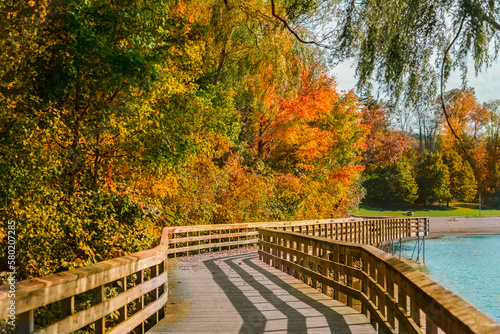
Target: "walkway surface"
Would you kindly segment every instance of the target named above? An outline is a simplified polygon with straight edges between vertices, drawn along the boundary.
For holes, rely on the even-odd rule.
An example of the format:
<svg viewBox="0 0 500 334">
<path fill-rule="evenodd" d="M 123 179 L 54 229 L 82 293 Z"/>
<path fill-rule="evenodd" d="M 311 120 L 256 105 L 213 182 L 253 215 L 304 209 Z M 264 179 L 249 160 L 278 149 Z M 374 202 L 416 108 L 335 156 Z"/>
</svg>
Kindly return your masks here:
<svg viewBox="0 0 500 334">
<path fill-rule="evenodd" d="M 375 333 L 366 317 L 349 307 L 324 295 L 298 280 L 260 261 L 255 248 L 249 248 L 205 254 L 174 259 L 169 262 L 169 298 L 166 311 L 166 317 L 151 329 L 148 333 L 237 333 L 242 334 L 273 333 L 371 333 Z"/>
</svg>

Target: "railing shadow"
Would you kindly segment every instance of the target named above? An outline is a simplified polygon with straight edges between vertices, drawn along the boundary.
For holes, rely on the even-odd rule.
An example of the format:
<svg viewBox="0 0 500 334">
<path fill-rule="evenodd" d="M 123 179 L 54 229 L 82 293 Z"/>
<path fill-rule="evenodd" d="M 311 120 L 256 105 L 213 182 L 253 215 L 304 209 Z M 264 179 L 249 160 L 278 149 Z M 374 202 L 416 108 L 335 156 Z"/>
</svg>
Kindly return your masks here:
<svg viewBox="0 0 500 334">
<path fill-rule="evenodd" d="M 239 330 L 239 334 L 256 333 L 266 333 L 266 324 L 272 320 L 282 320 L 274 323 L 267 332 L 284 331 L 291 333 L 305 333 L 309 330 L 340 333 L 352 333 L 343 316 L 331 308 L 314 299 L 270 272 L 258 266 L 253 261 L 256 257 L 254 253 L 225 258 L 211 259 L 203 262 L 208 269 L 212 271 L 223 272 L 216 261 L 221 260 L 237 274 L 237 279 L 224 274 L 214 275 L 214 280 L 222 289 L 243 320 L 243 323 Z M 263 311 L 263 306 L 259 309 L 250 298 L 255 297 L 257 293 L 262 298 L 273 308 L 283 315 L 279 319 L 275 316 L 278 312 L 269 312 L 269 306 Z M 256 274 L 265 277 L 265 280 L 258 280 L 253 276 Z M 323 325 L 318 326 L 318 318 L 323 318 Z M 243 281 L 247 285 L 235 284 L 236 280 Z M 267 318 L 265 313 L 274 314 L 273 318 Z M 242 286 L 253 288 L 245 291 Z M 304 310 L 308 307 L 315 311 Z M 300 305 L 300 307 L 295 307 L 290 304 Z M 281 298 L 286 296 L 287 302 Z M 286 321 L 286 325 L 282 324 Z"/>
</svg>

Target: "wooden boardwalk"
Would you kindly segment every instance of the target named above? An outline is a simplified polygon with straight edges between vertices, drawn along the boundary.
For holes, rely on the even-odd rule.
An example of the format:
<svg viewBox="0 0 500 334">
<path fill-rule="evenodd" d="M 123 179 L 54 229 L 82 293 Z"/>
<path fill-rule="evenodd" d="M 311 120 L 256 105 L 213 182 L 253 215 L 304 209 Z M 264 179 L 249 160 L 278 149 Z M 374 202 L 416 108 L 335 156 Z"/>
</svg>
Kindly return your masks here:
<svg viewBox="0 0 500 334">
<path fill-rule="evenodd" d="M 152 328 L 148 333 L 237 333 L 242 334 L 273 333 L 364 333 L 375 333 L 366 317 L 349 307 L 324 295 L 296 279 L 260 261 L 255 248 L 242 249 L 198 255 L 169 260 L 169 296 L 165 318 Z"/>
</svg>

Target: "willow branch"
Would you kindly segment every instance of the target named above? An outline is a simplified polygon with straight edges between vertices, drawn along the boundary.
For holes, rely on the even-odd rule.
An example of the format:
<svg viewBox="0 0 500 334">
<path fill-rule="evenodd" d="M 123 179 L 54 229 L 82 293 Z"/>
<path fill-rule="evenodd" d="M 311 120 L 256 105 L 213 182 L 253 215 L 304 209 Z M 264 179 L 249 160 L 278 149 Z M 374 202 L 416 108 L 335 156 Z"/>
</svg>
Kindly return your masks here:
<svg viewBox="0 0 500 334">
<path fill-rule="evenodd" d="M 449 128 L 453 135 L 458 141 L 461 148 L 466 157 L 467 153 L 464 147 L 461 138 L 457 134 L 453 128 L 450 121 L 450 117 L 446 109 L 443 95 L 444 83 L 444 69 L 446 61 L 448 57 L 448 54 L 452 46 L 458 38 L 463 28 L 464 23 L 466 18 L 465 14 L 461 20 L 459 28 L 454 38 L 449 45 L 446 50 L 444 54 L 442 63 L 441 68 L 441 79 L 440 92 L 441 106 L 447 123 Z"/>
<path fill-rule="evenodd" d="M 283 23 L 284 27 L 295 36 L 296 39 L 300 42 L 304 44 L 313 44 L 321 47 L 325 47 L 326 46 L 320 44 L 315 41 L 306 41 L 301 38 L 296 31 L 291 28 L 286 20 L 278 15 L 276 13 L 275 5 L 274 0 L 271 0 L 271 4 L 272 16 L 278 20 Z"/>
<path fill-rule="evenodd" d="M 497 30 L 500 30 L 500 25 L 493 17 L 486 15 L 485 14 L 484 19 L 485 21 L 491 25 Z"/>
</svg>

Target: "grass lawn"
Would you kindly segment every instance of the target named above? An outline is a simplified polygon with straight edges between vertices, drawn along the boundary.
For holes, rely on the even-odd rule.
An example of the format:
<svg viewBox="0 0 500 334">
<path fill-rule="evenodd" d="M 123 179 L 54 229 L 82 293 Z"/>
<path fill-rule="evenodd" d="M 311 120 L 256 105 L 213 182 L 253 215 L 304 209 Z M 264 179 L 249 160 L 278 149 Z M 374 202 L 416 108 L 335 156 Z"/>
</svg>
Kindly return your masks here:
<svg viewBox="0 0 500 334">
<path fill-rule="evenodd" d="M 413 211 L 415 217 L 440 217 L 455 216 L 472 217 L 479 216 L 479 211 L 478 204 L 462 203 L 450 203 L 449 208 L 445 205 L 438 205 L 422 207 L 409 207 L 405 208 L 403 207 L 391 209 L 362 204 L 359 211 L 353 213 L 354 215 L 381 216 L 406 216 L 406 211 Z M 500 215 L 500 208 L 485 207 L 483 204 L 481 211 L 481 216 Z"/>
</svg>

